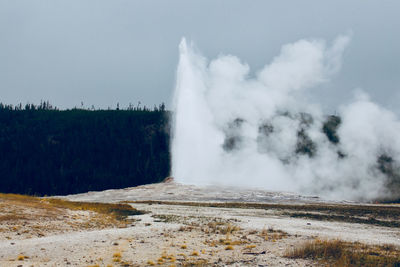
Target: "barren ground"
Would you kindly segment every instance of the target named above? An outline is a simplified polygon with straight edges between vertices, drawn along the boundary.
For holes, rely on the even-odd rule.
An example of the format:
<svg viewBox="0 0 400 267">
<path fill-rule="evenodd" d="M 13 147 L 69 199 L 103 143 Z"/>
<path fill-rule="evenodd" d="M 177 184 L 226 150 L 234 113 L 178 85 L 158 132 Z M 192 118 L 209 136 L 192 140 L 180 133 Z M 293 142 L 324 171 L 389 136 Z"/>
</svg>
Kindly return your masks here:
<svg viewBox="0 0 400 267">
<path fill-rule="evenodd" d="M 148 265 L 171 266 L 320 266 L 320 262 L 302 259 L 291 259 L 283 256 L 289 251 L 303 242 L 317 238 L 322 239 L 337 239 L 374 245 L 392 244 L 397 249 L 400 245 L 400 205 L 378 205 L 343 202 L 328 202 L 312 196 L 306 197 L 288 193 L 280 193 L 257 190 L 242 190 L 231 188 L 186 186 L 170 182 L 123 189 L 66 196 L 58 198 L 76 201 L 115 203 L 124 202 L 148 213 L 129 217 L 129 222 L 119 223 L 107 220 L 103 216 L 93 211 L 56 208 L 46 206 L 21 203 L 7 199 L 0 200 L 0 266 L 144 266 Z"/>
</svg>

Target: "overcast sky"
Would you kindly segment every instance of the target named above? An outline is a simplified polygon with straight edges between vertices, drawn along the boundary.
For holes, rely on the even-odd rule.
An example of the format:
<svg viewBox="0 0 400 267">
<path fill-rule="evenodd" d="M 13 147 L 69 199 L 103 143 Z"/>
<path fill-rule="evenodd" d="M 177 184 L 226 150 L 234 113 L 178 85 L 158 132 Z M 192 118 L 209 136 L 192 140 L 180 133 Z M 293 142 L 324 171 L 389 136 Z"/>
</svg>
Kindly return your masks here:
<svg viewBox="0 0 400 267">
<path fill-rule="evenodd" d="M 303 38 L 323 38 L 330 41 L 340 34 L 352 32 L 352 40 L 344 55 L 343 69 L 330 82 L 313 91 L 313 96 L 323 104 L 328 112 L 333 112 L 338 104 L 350 100 L 354 88 L 361 88 L 368 92 L 377 102 L 399 113 L 400 87 L 400 0 L 372 1 L 365 0 L 305 1 L 266 1 L 203 0 L 193 1 L 160 0 L 156 1 L 106 0 L 0 0 L 0 101 L 6 103 L 39 103 L 42 98 L 62 108 L 71 108 L 84 102 L 85 106 L 115 107 L 117 102 L 123 106 L 140 101 L 150 106 L 164 102 L 169 104 L 173 93 L 176 66 L 178 61 L 178 45 L 183 35 L 193 41 L 203 54 L 210 58 L 222 53 L 237 55 L 255 71 L 270 61 L 279 51 L 282 45 Z"/>
</svg>

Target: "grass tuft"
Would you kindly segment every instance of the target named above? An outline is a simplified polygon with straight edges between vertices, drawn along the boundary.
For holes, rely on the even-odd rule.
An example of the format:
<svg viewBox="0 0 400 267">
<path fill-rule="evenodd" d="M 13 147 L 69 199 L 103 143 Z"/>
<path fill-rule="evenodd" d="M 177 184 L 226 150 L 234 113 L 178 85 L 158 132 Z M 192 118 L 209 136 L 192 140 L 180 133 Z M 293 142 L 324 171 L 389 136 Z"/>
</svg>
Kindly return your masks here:
<svg viewBox="0 0 400 267">
<path fill-rule="evenodd" d="M 291 249 L 286 252 L 285 256 L 289 258 L 300 258 L 317 260 L 328 264 L 331 266 L 352 266 L 356 267 L 367 266 L 400 266 L 400 251 L 393 247 L 389 246 L 370 246 L 357 243 L 353 243 L 336 240 L 321 240 L 317 239 L 315 240 L 306 242 L 297 247 Z"/>
<path fill-rule="evenodd" d="M 193 251 L 191 254 L 191 256 L 199 256 L 199 252 L 197 251 Z"/>
<path fill-rule="evenodd" d="M 22 261 L 26 258 L 24 255 L 18 255 L 17 260 Z"/>
<path fill-rule="evenodd" d="M 117 252 L 113 254 L 113 258 L 121 258 L 122 256 L 120 252 Z"/>
</svg>

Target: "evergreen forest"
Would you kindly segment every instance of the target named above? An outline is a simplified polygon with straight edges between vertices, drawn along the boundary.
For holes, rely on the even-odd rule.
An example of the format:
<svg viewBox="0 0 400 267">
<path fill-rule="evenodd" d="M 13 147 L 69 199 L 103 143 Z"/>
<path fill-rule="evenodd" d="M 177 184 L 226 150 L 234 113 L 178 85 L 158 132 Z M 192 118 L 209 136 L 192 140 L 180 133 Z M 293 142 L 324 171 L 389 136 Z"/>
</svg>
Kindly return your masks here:
<svg viewBox="0 0 400 267">
<path fill-rule="evenodd" d="M 116 188 L 121 188 L 157 182 L 162 180 L 169 175 L 170 167 L 169 142 L 169 112 L 165 110 L 164 103 L 152 109 L 138 106 L 121 109 L 96 110 L 92 109 L 76 108 L 68 110 L 60 110 L 54 107 L 47 102 L 43 102 L 39 105 L 28 104 L 24 106 L 20 105 L 15 106 L 0 104 L 0 192 L 7 193 L 18 193 L 34 195 L 60 195 Z"/>
</svg>

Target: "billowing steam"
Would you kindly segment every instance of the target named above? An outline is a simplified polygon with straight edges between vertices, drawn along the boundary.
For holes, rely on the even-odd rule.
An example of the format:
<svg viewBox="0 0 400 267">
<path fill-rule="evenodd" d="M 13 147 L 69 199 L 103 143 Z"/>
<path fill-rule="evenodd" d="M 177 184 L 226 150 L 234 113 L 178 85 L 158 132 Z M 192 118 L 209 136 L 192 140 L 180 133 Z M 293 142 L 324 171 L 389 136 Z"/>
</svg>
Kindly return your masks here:
<svg viewBox="0 0 400 267">
<path fill-rule="evenodd" d="M 172 143 L 172 173 L 178 182 L 194 184 L 213 184 L 255 187 L 270 190 L 293 191 L 305 194 L 317 194 L 326 198 L 363 200 L 399 198 L 400 122 L 393 113 L 370 101 L 368 95 L 361 91 L 356 92 L 354 102 L 341 107 L 338 116 L 325 116 L 317 104 L 307 102 L 304 91 L 328 81 L 331 76 L 340 70 L 342 53 L 351 39 L 347 36 L 338 36 L 330 46 L 322 40 L 302 40 L 283 46 L 279 55 L 257 73 L 255 77 L 249 76 L 249 66 L 233 55 L 221 56 L 209 62 L 183 39 L 179 47 L 180 54 L 174 103 L 174 131 Z"/>
</svg>

